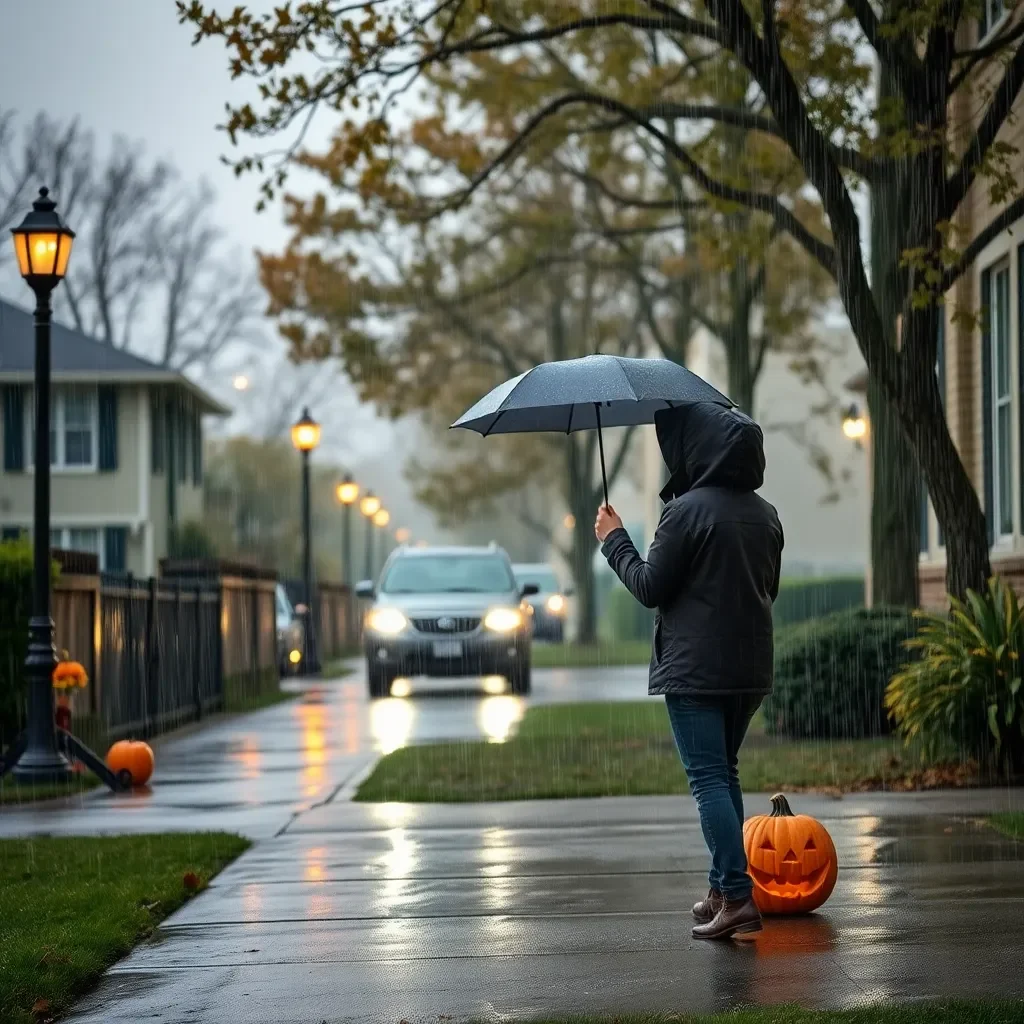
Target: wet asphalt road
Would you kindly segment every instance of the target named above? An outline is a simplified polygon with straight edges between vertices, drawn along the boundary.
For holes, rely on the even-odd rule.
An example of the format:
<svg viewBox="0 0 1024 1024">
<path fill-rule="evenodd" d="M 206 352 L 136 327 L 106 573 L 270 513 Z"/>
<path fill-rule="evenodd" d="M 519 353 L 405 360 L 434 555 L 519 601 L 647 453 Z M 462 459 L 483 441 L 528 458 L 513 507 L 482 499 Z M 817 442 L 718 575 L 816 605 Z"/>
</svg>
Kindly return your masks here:
<svg viewBox="0 0 1024 1024">
<path fill-rule="evenodd" d="M 95 791 L 55 806 L 0 807 L 0 836 L 47 832 L 55 834 L 222 829 L 260 839 L 277 833 L 297 814 L 330 798 L 345 797 L 380 755 L 411 743 L 459 739 L 500 741 L 508 738 L 530 703 L 644 699 L 646 692 L 646 667 L 586 670 L 534 671 L 534 692 L 527 698 L 508 695 L 503 680 L 412 681 L 410 696 L 368 702 L 361 662 L 353 674 L 340 680 L 284 682 L 299 694 L 297 699 L 255 713 L 219 719 L 200 728 L 154 741 L 157 767 L 149 788 L 124 795 Z"/>
<path fill-rule="evenodd" d="M 239 829 L 258 839 L 254 846 L 105 977 L 67 1020 L 80 1024 L 272 1022 L 276 1024 L 466 1022 L 648 1011 L 703 1012 L 750 1004 L 799 1003 L 809 1007 L 852 1007 L 885 1000 L 948 996 L 1024 996 L 1024 846 L 1000 837 L 980 820 L 993 811 L 1024 808 L 1024 793 L 1015 789 L 913 795 L 795 796 L 795 808 L 823 819 L 837 846 L 841 868 L 836 892 L 820 914 L 773 922 L 752 942 L 708 946 L 691 940 L 689 906 L 706 888 L 707 856 L 690 798 L 627 798 L 469 805 L 354 805 L 347 794 L 378 752 L 421 739 L 483 736 L 498 742 L 513 728 L 524 703 L 502 695 L 415 696 L 368 706 L 359 680 L 305 686 L 302 699 L 163 743 L 152 793 L 131 799 L 96 796 L 69 808 L 0 811 L 0 831 L 155 830 L 172 827 Z M 535 701 L 633 698 L 643 694 L 643 670 L 538 674 Z M 768 805 L 765 796 L 750 795 L 748 810 Z"/>
</svg>

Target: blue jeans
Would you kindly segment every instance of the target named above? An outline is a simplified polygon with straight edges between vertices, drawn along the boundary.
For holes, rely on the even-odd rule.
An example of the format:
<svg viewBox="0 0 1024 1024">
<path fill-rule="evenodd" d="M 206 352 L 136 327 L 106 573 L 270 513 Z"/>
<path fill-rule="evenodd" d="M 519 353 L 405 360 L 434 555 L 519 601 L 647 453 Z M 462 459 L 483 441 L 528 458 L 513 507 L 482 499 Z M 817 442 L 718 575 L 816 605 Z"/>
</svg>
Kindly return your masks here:
<svg viewBox="0 0 1024 1024">
<path fill-rule="evenodd" d="M 744 695 L 705 698 L 668 694 L 665 700 L 676 744 L 697 804 L 703 835 L 712 859 L 709 881 L 712 888 L 724 894 L 728 900 L 746 900 L 752 895 L 752 883 L 748 875 L 742 831 L 744 816 L 742 796 L 738 775 L 738 753 L 752 718 L 763 700 L 762 696 Z"/>
</svg>

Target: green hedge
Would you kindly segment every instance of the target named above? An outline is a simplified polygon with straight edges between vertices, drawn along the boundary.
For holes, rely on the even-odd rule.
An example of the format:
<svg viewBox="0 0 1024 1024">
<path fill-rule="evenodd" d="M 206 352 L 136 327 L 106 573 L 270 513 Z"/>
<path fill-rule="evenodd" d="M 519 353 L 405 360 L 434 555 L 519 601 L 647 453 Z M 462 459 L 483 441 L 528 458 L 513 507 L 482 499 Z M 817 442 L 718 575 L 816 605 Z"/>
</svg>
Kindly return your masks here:
<svg viewBox="0 0 1024 1024">
<path fill-rule="evenodd" d="M 916 625 L 909 611 L 899 608 L 858 609 L 834 613 L 819 619 L 778 629 L 775 638 L 775 691 L 764 704 L 767 732 L 792 738 L 847 739 L 884 735 L 890 730 L 883 704 L 884 693 L 890 677 L 909 657 L 902 643 L 916 632 Z"/>
<path fill-rule="evenodd" d="M 773 608 L 773 621 L 777 627 L 803 622 L 836 612 L 848 609 L 864 607 L 865 583 L 863 576 L 841 576 L 816 579 L 782 579 L 778 597 Z"/>
<path fill-rule="evenodd" d="M 28 631 L 32 594 L 33 555 L 31 546 L 25 538 L 0 542 L 0 750 L 4 749 L 23 727 L 26 708 L 26 697 L 24 663 L 27 653 Z"/>
<path fill-rule="evenodd" d="M 864 577 L 844 576 L 815 579 L 794 579 L 782 581 L 779 594 L 773 608 L 773 621 L 777 628 L 814 619 L 831 613 L 864 606 Z M 603 572 L 600 577 L 601 611 L 600 635 L 608 642 L 628 642 L 651 639 L 653 633 L 654 613 L 637 603 L 615 577 Z"/>
</svg>

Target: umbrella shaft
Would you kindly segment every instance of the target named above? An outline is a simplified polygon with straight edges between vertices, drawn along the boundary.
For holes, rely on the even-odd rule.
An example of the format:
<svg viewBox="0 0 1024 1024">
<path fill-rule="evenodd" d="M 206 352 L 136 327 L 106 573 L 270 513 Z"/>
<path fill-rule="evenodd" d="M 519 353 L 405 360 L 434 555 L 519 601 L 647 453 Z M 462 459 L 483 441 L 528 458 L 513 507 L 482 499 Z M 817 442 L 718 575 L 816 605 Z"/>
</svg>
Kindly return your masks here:
<svg viewBox="0 0 1024 1024">
<path fill-rule="evenodd" d="M 595 410 L 597 426 L 602 477 L 604 500 L 604 505 L 608 507 L 608 486 L 603 441 L 603 437 L 600 408 L 600 403 L 595 403 Z"/>
</svg>

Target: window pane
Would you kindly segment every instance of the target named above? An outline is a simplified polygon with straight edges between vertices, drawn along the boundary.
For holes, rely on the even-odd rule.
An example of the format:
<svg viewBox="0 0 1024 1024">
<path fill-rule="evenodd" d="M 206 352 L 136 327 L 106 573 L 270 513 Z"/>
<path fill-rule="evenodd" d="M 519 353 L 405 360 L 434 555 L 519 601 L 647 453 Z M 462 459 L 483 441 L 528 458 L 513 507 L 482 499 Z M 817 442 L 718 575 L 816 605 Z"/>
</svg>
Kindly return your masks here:
<svg viewBox="0 0 1024 1024">
<path fill-rule="evenodd" d="M 70 549 L 74 551 L 83 552 L 99 555 L 99 537 L 97 529 L 79 529 L 70 529 Z"/>
<path fill-rule="evenodd" d="M 1006 397 L 1010 390 L 1009 304 L 1009 278 L 1008 269 L 1003 268 L 995 273 L 993 312 L 993 336 L 996 373 L 996 397 Z"/>
<path fill-rule="evenodd" d="M 92 462 L 92 432 L 87 430 L 66 430 L 65 435 L 65 441 L 64 464 L 68 466 L 89 466 Z"/>
<path fill-rule="evenodd" d="M 50 544 L 51 548 L 60 549 L 63 547 L 62 536 L 62 531 L 59 529 L 50 529 Z"/>
<path fill-rule="evenodd" d="M 70 389 L 63 396 L 64 448 L 64 464 L 68 466 L 81 466 L 90 465 L 93 461 L 93 417 L 94 407 L 92 392 L 75 389 Z"/>
<path fill-rule="evenodd" d="M 999 534 L 1004 535 L 1013 533 L 1011 472 L 1010 413 L 1011 412 L 1009 403 L 1000 406 L 997 411 L 997 458 L 999 522 Z"/>
</svg>

